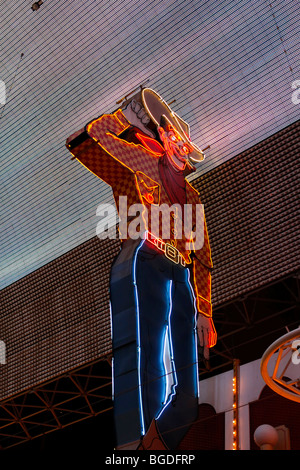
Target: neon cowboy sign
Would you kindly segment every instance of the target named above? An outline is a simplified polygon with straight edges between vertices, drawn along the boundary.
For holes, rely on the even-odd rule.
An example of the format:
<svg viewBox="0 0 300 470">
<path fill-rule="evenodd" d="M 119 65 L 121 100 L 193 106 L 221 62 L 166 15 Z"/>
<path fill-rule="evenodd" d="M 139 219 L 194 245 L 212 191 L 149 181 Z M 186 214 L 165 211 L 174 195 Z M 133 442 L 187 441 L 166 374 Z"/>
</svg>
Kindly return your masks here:
<svg viewBox="0 0 300 470">
<path fill-rule="evenodd" d="M 212 261 L 205 217 L 198 193 L 185 178 L 194 170 L 194 163 L 203 161 L 203 152 L 191 141 L 189 125 L 175 113 L 155 91 L 145 87 L 121 104 L 112 114 L 104 114 L 88 123 L 85 127 L 68 138 L 65 145 L 76 159 L 91 172 L 111 186 L 119 215 L 124 210 L 123 203 L 126 198 L 126 217 L 120 217 L 120 231 L 121 249 L 112 266 L 110 282 L 113 352 L 114 413 L 118 449 L 135 444 L 137 449 L 175 449 L 196 417 L 198 408 L 198 367 L 197 336 L 207 359 L 209 348 L 214 346 L 217 337 L 212 318 L 211 295 L 211 279 Z M 166 231 L 163 217 L 146 217 L 156 206 L 160 212 L 164 205 L 169 218 Z M 197 227 L 201 227 L 200 235 L 196 240 Z M 201 207 L 196 221 L 197 206 Z M 168 210 L 177 206 L 177 212 Z M 136 215 L 138 205 L 140 216 Z"/>
</svg>

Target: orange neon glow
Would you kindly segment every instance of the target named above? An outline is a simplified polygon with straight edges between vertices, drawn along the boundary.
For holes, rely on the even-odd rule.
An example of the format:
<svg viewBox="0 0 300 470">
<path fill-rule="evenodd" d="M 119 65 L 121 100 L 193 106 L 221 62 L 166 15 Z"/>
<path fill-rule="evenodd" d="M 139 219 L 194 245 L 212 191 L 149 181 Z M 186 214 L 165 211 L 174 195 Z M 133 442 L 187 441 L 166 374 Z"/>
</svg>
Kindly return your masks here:
<svg viewBox="0 0 300 470">
<path fill-rule="evenodd" d="M 92 138 L 107 154 L 115 160 L 116 160 L 121 164 L 126 167 L 129 171 L 133 172 L 133 171 L 130 167 L 113 155 L 102 145 L 98 142 L 96 138 L 92 137 Z M 112 134 L 108 133 L 106 134 L 109 135 L 114 138 L 118 138 Z M 119 138 L 118 140 L 120 140 Z"/>
<path fill-rule="evenodd" d="M 188 162 L 184 159 L 192 149 L 189 143 L 190 137 L 186 134 L 181 136 L 173 127 L 170 142 L 166 141 L 166 149 L 156 140 L 137 132 L 136 136 L 141 143 L 127 142 L 118 136 L 131 126 L 120 109 L 112 114 L 104 115 L 89 123 L 85 128 L 91 138 L 110 157 L 128 171 L 136 178 L 131 187 L 120 181 L 120 172 L 111 172 L 110 182 L 112 187 L 116 183 L 119 194 L 123 188 L 129 197 L 139 197 L 142 202 L 150 204 L 160 204 L 160 199 L 164 193 L 159 183 L 147 176 L 150 160 L 155 161 L 163 155 L 165 150 L 171 155 L 173 151 L 171 145 L 179 141 L 183 143 L 181 147 L 184 168 Z M 205 227 L 205 241 L 203 250 L 198 259 L 204 259 L 204 266 L 195 258 L 191 275 L 195 292 L 198 311 L 208 318 L 212 318 L 211 303 L 211 282 L 210 269 L 212 263 L 206 230 L 205 216 L 203 214 Z M 147 239 L 159 250 L 164 252 L 166 257 L 175 263 L 180 263 L 184 266 L 192 263 L 191 252 L 196 251 L 194 245 L 179 250 L 171 244 L 172 242 L 167 243 L 147 232 Z M 198 196 L 200 203 L 199 192 L 186 180 L 186 191 L 193 204 Z M 209 335 L 209 347 L 213 347 L 216 343 L 217 334 L 211 319 L 211 331 Z M 85 164 L 80 161 L 80 150 L 74 150 L 70 153 L 86 168 L 105 182 L 105 174 L 103 178 L 89 169 Z M 132 158 L 132 153 L 138 148 L 137 157 Z M 97 159 L 97 152 L 93 152 L 93 158 Z M 113 118 L 112 125 L 108 126 Z M 183 246 L 178 242 L 178 247 Z M 84 161 L 88 166 L 88 160 Z M 128 176 L 125 170 L 124 175 Z M 112 169 L 117 166 L 112 165 Z M 180 165 L 176 167 L 182 169 Z M 161 131 L 165 132 L 162 127 Z"/>
<path fill-rule="evenodd" d="M 86 126 L 86 129 L 89 134 L 92 130 L 92 127 L 102 120 L 113 117 L 122 126 L 116 134 L 108 131 L 104 133 L 107 138 L 108 136 L 113 140 L 120 142 L 122 145 L 122 156 L 130 154 L 132 148 L 138 148 L 145 153 L 145 156 L 150 156 L 149 153 L 154 157 L 159 156 L 155 152 L 151 151 L 140 144 L 136 144 L 132 142 L 128 142 L 120 138 L 119 135 L 123 133 L 127 129 L 130 127 L 130 123 L 126 119 L 121 110 L 117 110 L 116 112 L 111 115 L 107 114 L 103 114 L 100 118 L 95 119 Z M 93 135 L 90 135 L 97 143 L 108 155 L 131 171 L 134 170 L 120 158 L 110 152 L 107 147 L 103 142 L 99 142 Z M 126 122 L 121 122 L 121 116 Z"/>
<path fill-rule="evenodd" d="M 197 305 L 198 309 L 204 315 L 208 317 L 212 317 L 211 302 L 210 303 L 211 293 L 211 277 L 210 273 L 207 273 L 207 276 L 205 288 L 206 297 L 204 297 L 200 294 L 198 286 L 197 279 L 199 275 L 196 271 L 196 267 L 194 266 L 193 272 L 193 276 L 195 288 L 195 292 L 197 301 Z M 201 267 L 202 270 L 208 268 L 202 267 Z M 202 278 L 201 274 L 200 275 Z"/>
<path fill-rule="evenodd" d="M 172 141 L 175 143 L 179 142 L 183 142 L 181 137 L 179 133 L 177 132 L 175 128 L 170 129 L 170 131 L 174 134 L 169 137 L 171 141 Z M 187 154 L 188 154 L 193 151 L 192 147 L 191 146 L 188 142 L 185 142 L 182 147 L 184 153 Z"/>
<path fill-rule="evenodd" d="M 232 432 L 232 440 L 233 450 L 237 450 L 239 447 L 239 434 L 238 421 L 239 423 L 238 402 L 239 374 L 239 362 L 238 360 L 234 360 L 233 369 L 233 376 L 232 380 L 233 388 L 233 406 L 232 404 L 233 409 Z"/>
<path fill-rule="evenodd" d="M 211 348 L 216 345 L 217 339 L 217 335 L 214 324 L 211 318 L 211 330 L 213 330 L 209 332 L 208 345 L 209 348 Z"/>
<path fill-rule="evenodd" d="M 160 202 L 160 197 L 161 189 L 161 185 L 141 171 L 135 172 L 136 187 L 138 191 L 141 202 L 144 197 L 148 203 L 158 205 Z"/>
<path fill-rule="evenodd" d="M 180 170 L 184 170 L 188 162 L 185 158 L 191 151 L 187 143 L 182 144 L 182 148 L 177 145 L 176 150 L 179 155 L 177 155 L 177 159 L 182 161 L 179 165 L 174 158 L 175 153 L 173 148 L 170 142 L 171 140 L 175 145 L 179 142 L 183 142 L 181 139 L 179 134 L 173 128 L 169 130 L 174 134 L 169 137 L 168 138 L 167 133 L 162 127 L 158 127 L 158 131 L 164 147 L 165 151 L 168 156 L 172 161 L 176 168 Z"/>
<path fill-rule="evenodd" d="M 200 201 L 200 194 L 187 180 L 186 182 L 186 186 L 189 186 L 191 191 L 192 191 L 196 194 L 198 199 L 198 204 Z M 207 226 L 205 213 L 203 211 L 203 215 L 204 221 L 203 220 L 204 226 L 204 235 L 207 235 L 207 230 L 206 228 Z M 212 267 L 213 267 L 212 257 L 211 256 L 211 252 L 209 248 L 209 255 L 207 261 L 209 266 Z M 189 242 L 194 245 L 192 241 L 187 240 L 187 242 Z M 195 252 L 195 249 L 194 250 Z"/>
<path fill-rule="evenodd" d="M 145 198 L 147 201 L 148 202 L 151 204 L 154 202 L 154 198 L 152 194 L 151 193 L 147 193 L 145 196 Z"/>
<path fill-rule="evenodd" d="M 135 133 L 136 137 L 140 140 L 145 148 L 151 152 L 156 156 L 161 157 L 165 152 L 164 148 L 161 145 L 158 141 L 152 138 L 145 135 L 139 134 L 141 133 Z"/>
</svg>

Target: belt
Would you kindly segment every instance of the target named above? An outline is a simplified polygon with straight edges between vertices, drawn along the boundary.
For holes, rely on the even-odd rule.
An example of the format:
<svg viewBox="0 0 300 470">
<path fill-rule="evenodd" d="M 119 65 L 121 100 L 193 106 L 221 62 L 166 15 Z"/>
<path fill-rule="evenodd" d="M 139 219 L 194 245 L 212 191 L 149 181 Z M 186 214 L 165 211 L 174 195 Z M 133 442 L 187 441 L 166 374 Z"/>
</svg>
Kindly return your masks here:
<svg viewBox="0 0 300 470">
<path fill-rule="evenodd" d="M 167 258 L 176 264 L 181 264 L 185 268 L 186 264 L 185 260 L 182 255 L 177 248 L 170 244 L 165 242 L 147 231 L 145 237 L 145 239 L 151 243 L 161 251 L 163 252 L 166 257 Z"/>
</svg>

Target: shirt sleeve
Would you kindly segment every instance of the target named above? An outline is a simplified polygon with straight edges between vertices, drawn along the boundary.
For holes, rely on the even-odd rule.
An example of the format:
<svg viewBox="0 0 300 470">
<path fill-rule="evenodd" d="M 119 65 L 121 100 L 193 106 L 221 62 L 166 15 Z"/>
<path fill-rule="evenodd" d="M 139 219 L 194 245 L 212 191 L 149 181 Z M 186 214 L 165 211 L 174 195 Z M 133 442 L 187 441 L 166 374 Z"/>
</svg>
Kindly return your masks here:
<svg viewBox="0 0 300 470">
<path fill-rule="evenodd" d="M 198 259 L 195 256 L 193 259 L 192 269 L 193 285 L 196 299 L 196 303 L 198 312 L 208 317 L 212 317 L 211 291 L 211 269 L 208 269 L 207 267 L 200 263 Z"/>
<path fill-rule="evenodd" d="M 86 130 L 89 136 L 95 141 L 96 141 L 103 150 L 121 164 L 134 172 L 139 171 L 147 172 L 147 163 L 151 154 L 151 152 L 139 144 L 128 142 L 120 137 L 123 132 L 130 127 L 130 124 L 125 117 L 122 110 L 118 109 L 114 114 L 105 114 L 94 120 L 86 126 Z"/>
<path fill-rule="evenodd" d="M 188 203 L 192 204 L 194 208 L 193 217 L 193 229 L 197 226 L 196 233 L 201 233 L 200 239 L 201 241 L 199 248 L 197 243 L 192 242 L 190 246 L 192 263 L 190 270 L 196 301 L 198 312 L 208 317 L 212 317 L 211 292 L 211 274 L 213 266 L 211 256 L 211 252 L 207 227 L 203 206 L 202 206 L 198 192 L 191 186 L 188 187 Z M 196 211 L 194 206 L 198 204 L 200 205 L 197 216 L 195 216 Z"/>
</svg>

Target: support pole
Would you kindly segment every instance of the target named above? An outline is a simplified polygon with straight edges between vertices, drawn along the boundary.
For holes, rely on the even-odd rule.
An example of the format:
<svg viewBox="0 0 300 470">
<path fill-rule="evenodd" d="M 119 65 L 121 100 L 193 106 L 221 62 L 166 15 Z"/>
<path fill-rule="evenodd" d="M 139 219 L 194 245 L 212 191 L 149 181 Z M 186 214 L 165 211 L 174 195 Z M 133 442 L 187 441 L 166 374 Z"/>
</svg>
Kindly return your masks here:
<svg viewBox="0 0 300 470">
<path fill-rule="evenodd" d="M 233 450 L 240 450 L 239 439 L 239 395 L 240 367 L 240 362 L 238 359 L 234 359 L 233 364 L 233 388 L 232 386 L 233 394 L 233 420 L 232 424 L 233 440 Z"/>
</svg>

